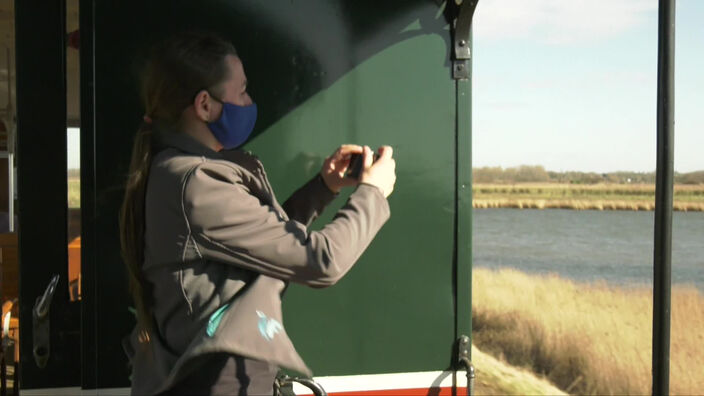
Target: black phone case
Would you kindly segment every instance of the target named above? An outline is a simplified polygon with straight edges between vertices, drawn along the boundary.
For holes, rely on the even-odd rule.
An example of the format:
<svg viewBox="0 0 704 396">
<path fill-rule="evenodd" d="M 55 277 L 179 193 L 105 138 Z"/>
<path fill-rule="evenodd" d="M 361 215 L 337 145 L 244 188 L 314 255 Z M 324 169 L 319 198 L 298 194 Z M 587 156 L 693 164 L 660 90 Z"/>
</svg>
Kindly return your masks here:
<svg viewBox="0 0 704 396">
<path fill-rule="evenodd" d="M 346 177 L 356 179 L 360 177 L 363 166 L 363 154 L 352 154 L 350 158 L 350 164 L 346 173 Z M 373 161 L 375 162 L 379 158 L 378 154 L 374 153 Z"/>
</svg>

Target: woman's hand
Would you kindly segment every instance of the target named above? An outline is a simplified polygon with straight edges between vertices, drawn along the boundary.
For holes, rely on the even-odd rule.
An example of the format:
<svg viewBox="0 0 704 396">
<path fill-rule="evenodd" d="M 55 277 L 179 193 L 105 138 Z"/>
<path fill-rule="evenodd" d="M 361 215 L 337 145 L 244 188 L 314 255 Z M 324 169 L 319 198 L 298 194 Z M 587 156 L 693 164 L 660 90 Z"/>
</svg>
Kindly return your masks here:
<svg viewBox="0 0 704 396">
<path fill-rule="evenodd" d="M 393 150 L 391 146 L 383 146 L 378 149 L 379 158 L 374 163 L 373 154 L 370 148 L 365 146 L 364 149 L 364 166 L 360 178 L 358 182 L 373 185 L 380 189 L 384 196 L 388 197 L 393 191 L 396 179 L 395 166 L 395 161 L 393 157 Z"/>
<path fill-rule="evenodd" d="M 326 185 L 332 192 L 337 193 L 344 187 L 357 185 L 359 181 L 355 179 L 345 177 L 345 174 L 350 164 L 350 158 L 352 154 L 363 154 L 364 148 L 358 145 L 342 145 L 329 157 L 325 160 L 320 173 Z"/>
</svg>

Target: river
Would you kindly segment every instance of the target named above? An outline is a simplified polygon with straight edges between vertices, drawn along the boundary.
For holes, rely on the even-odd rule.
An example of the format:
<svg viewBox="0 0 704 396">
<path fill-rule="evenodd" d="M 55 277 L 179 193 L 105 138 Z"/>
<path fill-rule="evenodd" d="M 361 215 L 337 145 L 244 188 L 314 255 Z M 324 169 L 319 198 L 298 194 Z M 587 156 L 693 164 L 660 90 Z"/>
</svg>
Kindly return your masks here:
<svg viewBox="0 0 704 396">
<path fill-rule="evenodd" d="M 488 209 L 475 209 L 473 213 L 473 263 L 475 267 L 495 268 L 510 267 L 529 273 L 556 273 L 560 276 L 578 281 L 591 281 L 602 280 L 619 285 L 643 285 L 652 286 L 653 274 L 653 242 L 654 212 L 610 211 Z M 700 291 L 704 291 L 704 212 L 674 212 L 673 217 L 672 284 L 694 284 Z"/>
</svg>

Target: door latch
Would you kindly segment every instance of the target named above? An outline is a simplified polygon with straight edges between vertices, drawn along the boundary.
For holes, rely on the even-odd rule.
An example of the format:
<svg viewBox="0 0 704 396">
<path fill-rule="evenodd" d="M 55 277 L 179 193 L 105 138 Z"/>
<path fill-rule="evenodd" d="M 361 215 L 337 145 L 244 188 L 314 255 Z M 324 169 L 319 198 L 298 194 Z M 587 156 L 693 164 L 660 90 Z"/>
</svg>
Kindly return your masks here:
<svg viewBox="0 0 704 396">
<path fill-rule="evenodd" d="M 42 296 L 38 297 L 32 310 L 33 324 L 33 353 L 35 362 L 39 368 L 44 368 L 48 361 L 50 353 L 50 339 L 51 335 L 50 328 L 50 305 L 54 296 L 59 279 L 59 275 L 54 275 L 49 283 Z"/>
</svg>

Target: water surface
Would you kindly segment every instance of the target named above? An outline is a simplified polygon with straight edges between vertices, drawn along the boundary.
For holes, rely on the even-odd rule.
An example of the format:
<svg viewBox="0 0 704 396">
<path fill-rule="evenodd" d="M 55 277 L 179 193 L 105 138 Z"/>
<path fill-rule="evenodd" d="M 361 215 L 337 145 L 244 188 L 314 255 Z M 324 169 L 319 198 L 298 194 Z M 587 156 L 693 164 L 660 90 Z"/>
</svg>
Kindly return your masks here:
<svg viewBox="0 0 704 396">
<path fill-rule="evenodd" d="M 473 266 L 493 268 L 510 267 L 530 273 L 556 273 L 561 276 L 579 281 L 603 280 L 620 285 L 652 285 L 653 269 L 654 212 L 616 211 L 536 210 L 500 209 L 475 209 L 473 213 Z M 704 212 L 674 212 L 673 217 L 672 284 L 691 283 L 704 292 Z"/>
</svg>

